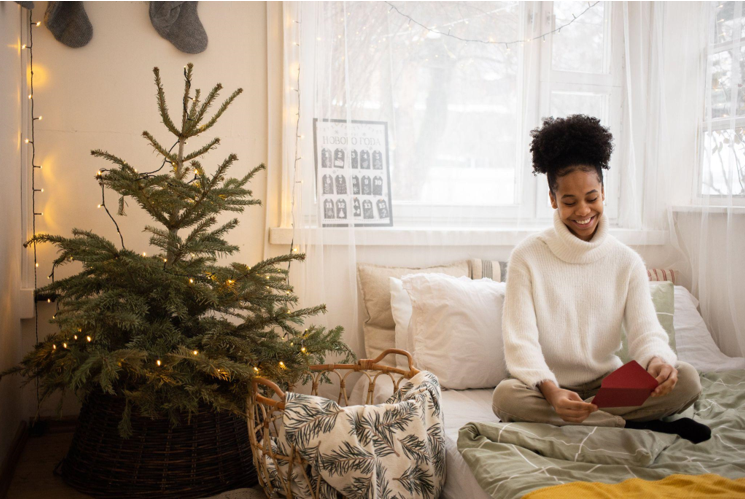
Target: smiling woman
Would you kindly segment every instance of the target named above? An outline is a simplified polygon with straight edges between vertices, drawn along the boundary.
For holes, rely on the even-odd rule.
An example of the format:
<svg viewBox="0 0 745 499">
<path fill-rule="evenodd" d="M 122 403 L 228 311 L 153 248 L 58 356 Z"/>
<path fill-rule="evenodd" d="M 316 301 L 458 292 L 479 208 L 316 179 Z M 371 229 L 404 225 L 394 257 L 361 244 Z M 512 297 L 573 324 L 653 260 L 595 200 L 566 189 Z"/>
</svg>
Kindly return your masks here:
<svg viewBox="0 0 745 499">
<path fill-rule="evenodd" d="M 558 211 L 560 219 L 574 235 L 585 241 L 590 241 L 598 226 L 598 222 L 603 213 L 605 194 L 602 169 L 609 169 L 610 160 L 613 149 L 613 138 L 611 132 L 600 124 L 600 119 L 578 114 L 563 118 L 548 118 L 543 121 L 543 126 L 530 132 L 533 139 L 530 149 L 533 155 L 534 174 L 547 173 L 551 206 Z"/>
<path fill-rule="evenodd" d="M 550 191 L 552 208 L 557 209 L 562 221 L 574 235 L 585 241 L 591 240 L 597 228 L 599 218 L 603 215 L 604 188 L 595 173 L 578 169 L 560 178 L 558 191 Z"/>
<path fill-rule="evenodd" d="M 493 394 L 493 410 L 504 422 L 523 421 L 558 425 L 578 424 L 646 429 L 679 435 L 696 443 L 710 438 L 709 428 L 688 418 L 681 418 L 675 426 L 656 419 L 683 412 L 697 399 L 701 389 L 695 369 L 687 363 L 678 361 L 656 316 L 645 276 L 644 262 L 636 252 L 608 234 L 608 217 L 603 214 L 604 187 L 602 170 L 607 169 L 613 148 L 611 134 L 597 119 L 583 115 L 573 115 L 563 119 L 545 118 L 542 128 L 531 131 L 534 173 L 547 173 L 555 226 L 526 239 L 515 248 L 510 256 L 504 306 L 503 331 L 506 364 L 514 379 L 502 381 Z M 601 379 L 623 364 L 616 354 L 620 343 L 622 322 L 626 327 L 629 345 L 633 345 L 631 356 L 660 383 L 653 395 L 660 398 L 646 401 L 639 408 L 601 409 L 592 403 Z"/>
</svg>

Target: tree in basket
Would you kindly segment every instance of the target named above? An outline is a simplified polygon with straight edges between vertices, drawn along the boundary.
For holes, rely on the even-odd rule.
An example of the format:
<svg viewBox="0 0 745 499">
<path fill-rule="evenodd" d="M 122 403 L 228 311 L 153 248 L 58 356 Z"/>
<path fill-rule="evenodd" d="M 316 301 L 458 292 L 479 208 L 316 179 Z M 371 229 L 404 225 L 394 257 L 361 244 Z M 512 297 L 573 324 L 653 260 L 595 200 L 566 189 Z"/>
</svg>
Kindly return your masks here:
<svg viewBox="0 0 745 499">
<path fill-rule="evenodd" d="M 38 379 L 42 401 L 57 391 L 73 391 L 87 403 L 103 393 L 121 400 L 118 431 L 125 439 L 133 434 L 132 421 L 136 418 L 168 419 L 171 427 L 188 424 L 190 418 L 206 408 L 213 412 L 230 413 L 244 420 L 253 377 L 259 375 L 285 385 L 297 382 L 312 364 L 321 363 L 330 352 L 351 358 L 351 351 L 341 340 L 342 328 L 303 327 L 304 319 L 326 311 L 324 305 L 294 310 L 297 299 L 286 279 L 288 262 L 305 259 L 303 254 L 291 253 L 248 265 L 241 263 L 219 264 L 218 258 L 233 255 L 239 248 L 226 242 L 226 234 L 240 224 L 236 217 L 220 225 L 216 216 L 226 211 L 241 212 L 248 206 L 260 203 L 245 186 L 264 165 L 257 166 L 240 178 L 225 177 L 238 158 L 232 153 L 211 172 L 198 161 L 219 144 L 220 138 L 209 139 L 203 147 L 187 153 L 187 142 L 209 130 L 242 92 L 241 88 L 232 93 L 209 119 L 206 113 L 217 100 L 222 86 L 217 84 L 203 99 L 198 89 L 191 93 L 192 63 L 184 68 L 185 86 L 180 109 L 181 122 L 178 127 L 170 117 L 158 68 L 154 68 L 158 107 L 163 123 L 176 140 L 169 149 L 148 132 L 142 134 L 163 160 L 160 168 L 149 172 L 103 150 L 93 150 L 92 155 L 114 164 L 110 169 L 101 169 L 95 176 L 101 187 L 119 193 L 119 215 L 124 215 L 125 199 L 131 198 L 154 219 L 157 225 L 144 227 L 159 254 L 146 254 L 126 247 L 123 237 L 117 244 L 88 231 L 74 229 L 72 237 L 40 234 L 26 244 L 52 242 L 60 250 L 53 267 L 80 261 L 83 271 L 37 290 L 57 301 L 58 310 L 52 320 L 60 330 L 39 343 L 18 365 L 0 374 L 21 373 L 29 381 Z"/>
</svg>

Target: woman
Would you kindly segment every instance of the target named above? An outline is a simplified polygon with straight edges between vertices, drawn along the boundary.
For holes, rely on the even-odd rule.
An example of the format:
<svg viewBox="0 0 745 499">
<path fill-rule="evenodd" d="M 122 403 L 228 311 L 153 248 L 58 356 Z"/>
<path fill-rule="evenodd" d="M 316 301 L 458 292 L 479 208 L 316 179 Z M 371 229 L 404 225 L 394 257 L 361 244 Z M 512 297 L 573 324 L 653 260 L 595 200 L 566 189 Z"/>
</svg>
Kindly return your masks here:
<svg viewBox="0 0 745 499">
<path fill-rule="evenodd" d="M 501 382 L 494 392 L 493 410 L 504 421 L 542 422 L 557 425 L 578 424 L 646 429 L 677 434 L 696 443 L 710 438 L 710 429 L 686 417 L 669 422 L 660 419 L 682 412 L 693 404 L 700 394 L 701 386 L 695 368 L 678 360 L 668 343 L 668 336 L 657 319 L 650 292 L 645 264 L 637 253 L 608 233 L 608 220 L 604 212 L 603 169 L 608 169 L 612 148 L 612 134 L 595 118 L 579 114 L 564 118 L 545 118 L 542 128 L 531 131 L 534 174 L 546 173 L 554 212 L 553 227 L 527 238 L 515 247 L 510 257 L 503 316 L 503 333 L 507 366 L 512 378 Z M 623 364 L 616 354 L 620 347 L 622 321 L 626 329 L 630 355 L 660 382 L 651 397 L 640 407 L 607 408 L 601 411 L 591 402 L 605 376 Z"/>
</svg>

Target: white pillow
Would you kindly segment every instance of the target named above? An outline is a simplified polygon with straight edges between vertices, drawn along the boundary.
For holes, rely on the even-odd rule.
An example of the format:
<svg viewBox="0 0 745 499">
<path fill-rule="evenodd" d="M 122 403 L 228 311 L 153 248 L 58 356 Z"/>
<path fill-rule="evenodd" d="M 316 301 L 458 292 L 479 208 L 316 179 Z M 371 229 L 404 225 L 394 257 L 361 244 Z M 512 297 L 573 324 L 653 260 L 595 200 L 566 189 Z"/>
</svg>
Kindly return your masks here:
<svg viewBox="0 0 745 499">
<path fill-rule="evenodd" d="M 685 287 L 675 285 L 674 290 L 674 296 L 675 308 L 673 316 L 677 350 L 679 359 L 689 363 L 700 371 L 721 371 L 733 369 L 745 369 L 745 358 L 739 357 L 729 357 L 722 353 L 714 341 L 704 321 L 697 308 L 699 302 Z"/>
<path fill-rule="evenodd" d="M 503 304 L 506 284 L 487 279 L 473 280 L 467 277 L 453 277 L 440 274 L 416 274 L 402 277 L 402 287 L 408 294 L 412 304 L 412 312 L 408 332 L 417 367 L 435 373 L 443 387 L 452 389 L 493 388 L 507 376 L 504 354 L 501 325 Z"/>
<path fill-rule="evenodd" d="M 392 313 L 395 324 L 395 348 L 402 349 L 414 354 L 412 341 L 410 341 L 409 326 L 412 313 L 412 305 L 411 300 L 407 291 L 403 289 L 402 280 L 392 277 L 390 279 L 391 307 Z M 396 367 L 403 369 L 408 369 L 408 361 L 404 356 L 396 355 Z"/>
</svg>

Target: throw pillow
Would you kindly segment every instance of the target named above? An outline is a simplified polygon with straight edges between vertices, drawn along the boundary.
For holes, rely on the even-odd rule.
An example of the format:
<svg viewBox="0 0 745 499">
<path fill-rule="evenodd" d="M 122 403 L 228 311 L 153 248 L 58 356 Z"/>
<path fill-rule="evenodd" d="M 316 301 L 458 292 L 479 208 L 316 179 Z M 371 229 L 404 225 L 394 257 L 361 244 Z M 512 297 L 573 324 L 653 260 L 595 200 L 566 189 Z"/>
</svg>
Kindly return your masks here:
<svg viewBox="0 0 745 499">
<path fill-rule="evenodd" d="M 440 273 L 455 276 L 469 276 L 469 266 L 467 260 L 447 265 L 424 268 L 386 267 L 358 264 L 358 281 L 360 286 L 365 315 L 363 330 L 366 358 L 375 358 L 386 349 L 395 348 L 395 324 L 391 310 L 390 277 L 400 278 L 405 275 L 415 273 Z M 381 363 L 393 366 L 393 361 L 389 356 Z"/>
<path fill-rule="evenodd" d="M 417 367 L 435 373 L 443 387 L 452 389 L 493 388 L 507 376 L 504 354 L 501 326 L 502 310 L 506 284 L 495 282 L 489 279 L 472 280 L 467 277 L 458 278 L 439 274 L 417 274 L 402 277 L 403 288 L 409 295 L 412 305 L 412 312 L 409 328 L 409 335 Z"/>
<path fill-rule="evenodd" d="M 657 315 L 658 320 L 668 335 L 670 347 L 677 353 L 675 338 L 674 324 L 673 320 L 675 308 L 675 301 L 674 284 L 670 281 L 662 281 L 660 282 L 650 282 L 650 290 Z M 619 354 L 620 359 L 625 363 L 631 360 L 628 351 L 627 337 L 625 328 L 622 324 L 622 347 Z"/>
</svg>

